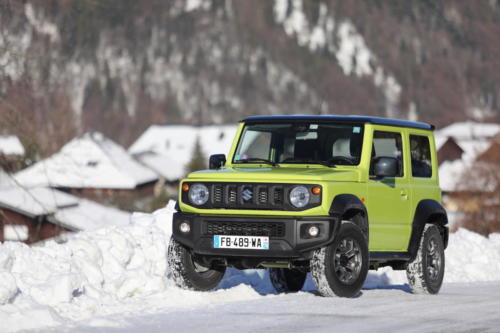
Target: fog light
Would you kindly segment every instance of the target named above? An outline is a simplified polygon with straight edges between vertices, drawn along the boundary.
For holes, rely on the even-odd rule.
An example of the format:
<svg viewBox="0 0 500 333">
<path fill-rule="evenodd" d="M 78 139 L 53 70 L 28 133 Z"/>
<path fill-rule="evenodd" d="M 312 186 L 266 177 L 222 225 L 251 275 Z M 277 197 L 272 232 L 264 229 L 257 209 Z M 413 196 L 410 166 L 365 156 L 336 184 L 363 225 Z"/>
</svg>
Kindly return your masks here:
<svg viewBox="0 0 500 333">
<path fill-rule="evenodd" d="M 182 233 L 186 233 L 190 232 L 190 224 L 186 222 L 184 222 L 180 224 L 179 229 Z"/>
<path fill-rule="evenodd" d="M 318 236 L 320 231 L 318 227 L 313 225 L 314 226 L 310 226 L 307 230 L 307 231 L 309 235 L 309 236 L 313 237 L 317 237 Z"/>
</svg>

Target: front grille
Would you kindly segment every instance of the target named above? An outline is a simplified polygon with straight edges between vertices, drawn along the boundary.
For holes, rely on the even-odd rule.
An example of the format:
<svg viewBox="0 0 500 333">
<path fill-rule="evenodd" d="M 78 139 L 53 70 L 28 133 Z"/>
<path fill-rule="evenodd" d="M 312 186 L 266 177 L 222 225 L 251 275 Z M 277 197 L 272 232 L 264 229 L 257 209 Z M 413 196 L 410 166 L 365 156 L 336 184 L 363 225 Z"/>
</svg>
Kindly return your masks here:
<svg viewBox="0 0 500 333">
<path fill-rule="evenodd" d="M 214 202 L 217 203 L 222 203 L 223 201 L 223 189 L 222 185 L 214 185 L 213 198 Z"/>
<path fill-rule="evenodd" d="M 261 204 L 266 204 L 268 201 L 268 192 L 267 188 L 261 188 L 259 191 L 258 202 Z"/>
<path fill-rule="evenodd" d="M 283 204 L 283 190 L 280 188 L 276 188 L 274 192 L 274 204 L 279 205 Z"/>
<path fill-rule="evenodd" d="M 212 192 L 211 201 L 214 206 L 218 208 L 245 209 L 282 209 L 284 205 L 283 194 L 284 191 L 282 185 L 260 184 L 237 185 L 231 184 L 219 184 L 212 184 Z"/>
<path fill-rule="evenodd" d="M 285 224 L 280 222 L 224 222 L 210 221 L 206 223 L 206 235 L 228 235 L 251 236 L 285 237 Z"/>
<path fill-rule="evenodd" d="M 228 199 L 229 203 L 233 204 L 237 202 L 237 192 L 236 187 L 232 186 L 229 186 L 228 193 Z"/>
</svg>

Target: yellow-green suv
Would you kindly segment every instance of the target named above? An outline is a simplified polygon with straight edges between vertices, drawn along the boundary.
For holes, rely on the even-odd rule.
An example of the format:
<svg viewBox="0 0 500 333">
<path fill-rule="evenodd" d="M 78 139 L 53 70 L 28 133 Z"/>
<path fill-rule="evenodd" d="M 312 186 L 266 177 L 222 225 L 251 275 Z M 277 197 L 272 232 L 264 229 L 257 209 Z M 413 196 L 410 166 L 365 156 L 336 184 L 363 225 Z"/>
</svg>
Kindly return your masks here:
<svg viewBox="0 0 500 333">
<path fill-rule="evenodd" d="M 432 125 L 421 123 L 375 117 L 333 116 L 254 116 L 242 120 L 227 160 L 224 155 L 211 155 L 209 162 L 210 170 L 194 172 L 181 182 L 178 209 L 173 220 L 173 234 L 169 248 L 169 262 L 174 281 L 181 287 L 197 290 L 210 290 L 220 282 L 227 266 L 240 269 L 268 268 L 273 286 L 280 292 L 293 292 L 301 289 L 309 271 L 321 295 L 351 297 L 357 295 L 365 280 L 368 270 L 388 265 L 396 269 L 406 269 L 410 286 L 415 292 L 438 293 L 442 283 L 445 263 L 444 252 L 448 239 L 447 214 L 441 204 L 441 193 L 438 183 L 438 168 Z"/>
</svg>

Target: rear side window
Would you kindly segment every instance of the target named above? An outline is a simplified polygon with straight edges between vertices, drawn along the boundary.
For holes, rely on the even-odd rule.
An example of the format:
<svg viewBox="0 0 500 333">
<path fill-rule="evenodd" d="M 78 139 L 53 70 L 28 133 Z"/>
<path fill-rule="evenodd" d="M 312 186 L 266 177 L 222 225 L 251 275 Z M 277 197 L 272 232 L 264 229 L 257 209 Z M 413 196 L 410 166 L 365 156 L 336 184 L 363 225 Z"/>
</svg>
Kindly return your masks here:
<svg viewBox="0 0 500 333">
<path fill-rule="evenodd" d="M 377 131 L 375 131 L 373 139 L 372 160 L 370 171 L 370 175 L 374 175 L 373 171 L 374 169 L 374 161 L 379 157 L 390 157 L 398 159 L 398 173 L 397 177 L 403 177 L 403 165 L 402 142 L 402 137 L 400 133 Z"/>
<path fill-rule="evenodd" d="M 428 137 L 424 136 L 414 135 L 410 135 L 411 162 L 412 172 L 412 177 L 432 178 L 432 167 L 431 158 L 430 145 Z"/>
</svg>

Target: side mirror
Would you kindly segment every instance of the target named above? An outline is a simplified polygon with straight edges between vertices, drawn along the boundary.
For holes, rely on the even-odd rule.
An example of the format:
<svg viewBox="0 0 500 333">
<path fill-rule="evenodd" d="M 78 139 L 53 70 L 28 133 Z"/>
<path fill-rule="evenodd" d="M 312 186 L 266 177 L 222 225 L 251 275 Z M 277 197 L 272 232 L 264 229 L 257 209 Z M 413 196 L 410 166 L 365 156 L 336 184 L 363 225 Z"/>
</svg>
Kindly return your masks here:
<svg viewBox="0 0 500 333">
<path fill-rule="evenodd" d="M 209 157 L 209 169 L 218 169 L 223 166 L 226 162 L 226 156 L 223 154 L 214 154 Z"/>
<path fill-rule="evenodd" d="M 378 157 L 374 162 L 374 172 L 375 176 L 380 178 L 387 177 L 394 177 L 398 175 L 398 165 L 399 163 L 397 159 L 392 157 Z"/>
</svg>

